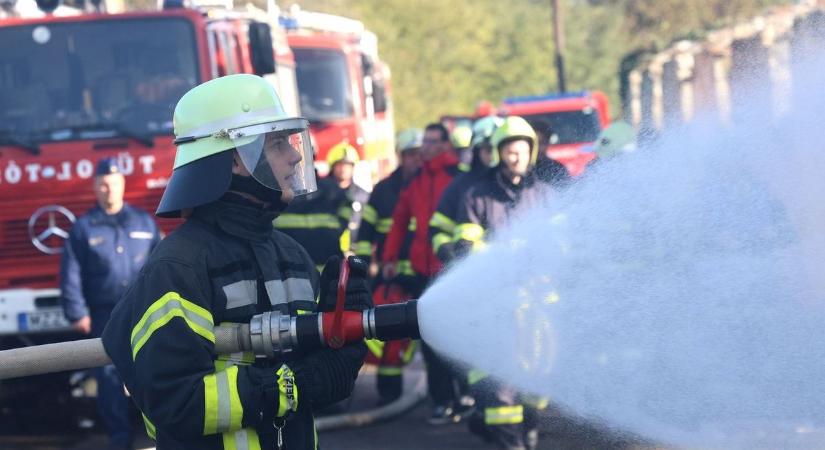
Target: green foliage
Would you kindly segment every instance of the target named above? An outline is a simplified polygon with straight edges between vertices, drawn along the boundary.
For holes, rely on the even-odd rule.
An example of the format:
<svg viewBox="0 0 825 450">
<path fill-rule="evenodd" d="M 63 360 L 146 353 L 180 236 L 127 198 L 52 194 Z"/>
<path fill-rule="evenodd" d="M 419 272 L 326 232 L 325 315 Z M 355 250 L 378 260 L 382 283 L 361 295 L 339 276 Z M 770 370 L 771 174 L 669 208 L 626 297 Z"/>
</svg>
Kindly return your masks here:
<svg viewBox="0 0 825 450">
<path fill-rule="evenodd" d="M 486 99 L 496 103 L 506 96 L 538 94 L 556 91 L 557 85 L 553 53 L 551 0 L 297 0 L 303 9 L 336 14 L 360 20 L 379 36 L 379 51 L 392 70 L 396 124 L 399 129 L 411 126 L 420 126 L 445 114 L 471 113 L 479 101 Z M 700 35 L 706 30 L 749 19 L 771 4 L 790 3 L 790 0 L 561 0 L 564 22 L 566 77 L 569 90 L 598 89 L 609 94 L 613 116 L 619 113 L 619 71 L 622 57 L 641 48 L 663 48 L 677 38 Z M 281 8 L 289 8 L 290 2 L 279 1 Z M 265 8 L 265 0 L 250 0 Z M 244 0 L 236 0 L 236 5 L 240 7 Z"/>
</svg>

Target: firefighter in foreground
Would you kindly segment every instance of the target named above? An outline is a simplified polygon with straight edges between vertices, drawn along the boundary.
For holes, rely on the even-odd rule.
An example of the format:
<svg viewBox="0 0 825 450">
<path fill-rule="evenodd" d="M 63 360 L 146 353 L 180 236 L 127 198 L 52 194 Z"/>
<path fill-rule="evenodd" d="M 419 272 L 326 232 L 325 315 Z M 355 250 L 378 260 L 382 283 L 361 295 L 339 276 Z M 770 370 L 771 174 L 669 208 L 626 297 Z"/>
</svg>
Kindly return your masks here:
<svg viewBox="0 0 825 450">
<path fill-rule="evenodd" d="M 487 234 L 507 225 L 516 206 L 520 204 L 538 201 L 548 187 L 537 182 L 533 173 L 537 159 L 538 145 L 536 134 L 527 122 L 520 117 L 511 116 L 505 119 L 492 135 L 491 143 L 496 152 L 497 166 L 484 173 L 466 193 L 458 208 L 455 235 L 459 250 L 482 246 Z M 507 450 L 535 449 L 538 441 L 537 419 L 538 411 L 547 407 L 547 400 L 523 395 L 504 383 L 476 370 L 470 370 L 468 380 L 477 403 L 477 409 L 469 423 L 471 431 Z"/>
<path fill-rule="evenodd" d="M 65 316 L 75 330 L 90 337 L 100 337 L 114 307 L 136 277 L 152 250 L 160 241 L 160 234 L 156 224 L 149 214 L 124 202 L 125 179 L 114 158 L 106 158 L 98 162 L 94 179 L 94 191 L 97 198 L 97 205 L 80 218 L 72 228 L 65 243 L 61 261 L 61 301 Z M 97 396 L 99 413 L 109 435 L 109 444 L 112 449 L 128 449 L 132 440 L 132 428 L 129 416 L 129 401 L 122 388 L 122 382 L 113 365 L 93 369 L 97 385 Z"/>
<path fill-rule="evenodd" d="M 260 77 L 242 74 L 214 79 L 190 90 L 179 102 L 174 113 L 177 154 L 174 171 L 156 213 L 162 217 L 183 217 L 187 220 L 155 249 L 138 279 L 119 304 L 103 334 L 103 343 L 143 416 L 149 433 L 157 440 L 157 449 L 316 449 L 313 410 L 349 397 L 366 351 L 363 343 L 274 359 L 255 359 L 250 353 L 215 355 L 213 328 L 229 322 L 248 323 L 252 315 L 273 309 L 292 314 L 317 310 L 315 298 L 335 297 L 340 258 L 332 258 L 320 278 L 308 254 L 293 240 L 272 228 L 272 221 L 294 197 L 316 189 L 307 120 L 287 116 L 274 89 Z M 347 287 L 346 308 L 362 311 L 371 305 L 364 267 L 355 260 Z"/>
<path fill-rule="evenodd" d="M 397 140 L 400 165 L 390 176 L 377 183 L 364 209 L 355 249 L 356 255 L 369 262 L 374 252 L 380 263 L 385 237 L 392 224 L 392 213 L 403 187 L 415 176 L 421 165 L 420 150 L 423 134 L 420 129 L 407 129 L 399 133 Z M 387 404 L 401 396 L 403 388 L 403 366 L 411 360 L 416 346 L 412 341 L 405 339 L 385 343 L 377 340 L 366 341 L 370 351 L 377 360 L 378 369 L 377 386 L 379 397 L 379 405 Z M 415 226 L 411 223 L 399 256 L 397 273 L 393 279 L 385 280 L 379 272 L 376 278 L 373 298 L 376 305 L 395 303 L 413 298 L 411 293 L 416 289 L 416 278 L 409 261 L 409 249 Z"/>
</svg>

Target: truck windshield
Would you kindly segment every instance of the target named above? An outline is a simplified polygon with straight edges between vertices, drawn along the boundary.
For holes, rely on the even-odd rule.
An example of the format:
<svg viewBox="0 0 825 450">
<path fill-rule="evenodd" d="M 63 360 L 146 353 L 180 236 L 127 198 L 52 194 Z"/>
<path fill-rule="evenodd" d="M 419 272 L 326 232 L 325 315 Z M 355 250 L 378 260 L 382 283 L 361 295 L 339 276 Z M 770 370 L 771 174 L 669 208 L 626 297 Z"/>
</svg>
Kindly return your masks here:
<svg viewBox="0 0 825 450">
<path fill-rule="evenodd" d="M 598 138 L 601 128 L 597 112 L 592 109 L 556 112 L 521 116 L 546 140 L 554 134 L 558 137 L 554 144 L 566 144 L 592 142 Z"/>
<path fill-rule="evenodd" d="M 172 113 L 177 100 L 190 88 L 198 83 L 198 65 L 193 26 L 185 20 L 176 18 L 137 19 L 50 23 L 0 28 L 0 123 L 4 130 L 13 130 L 17 139 L 29 142 L 38 142 L 118 136 L 123 134 L 140 135 L 170 134 L 172 129 Z"/>
<path fill-rule="evenodd" d="M 352 113 L 352 101 L 345 56 L 339 51 L 324 49 L 292 49 L 295 56 L 298 88 L 300 95 L 300 105 L 302 114 L 311 121 L 320 122 L 350 117 Z"/>
</svg>

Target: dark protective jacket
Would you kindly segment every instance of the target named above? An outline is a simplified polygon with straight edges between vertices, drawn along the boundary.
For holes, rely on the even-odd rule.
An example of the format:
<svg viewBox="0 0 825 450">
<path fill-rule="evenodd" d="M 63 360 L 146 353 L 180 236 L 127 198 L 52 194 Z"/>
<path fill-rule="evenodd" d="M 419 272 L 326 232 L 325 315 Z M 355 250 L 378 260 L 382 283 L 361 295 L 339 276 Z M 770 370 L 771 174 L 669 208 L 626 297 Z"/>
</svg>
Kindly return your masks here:
<svg viewBox="0 0 825 450">
<path fill-rule="evenodd" d="M 374 247 L 376 257 L 380 262 L 386 237 L 392 225 L 392 213 L 398 201 L 401 191 L 406 184 L 403 176 L 402 169 L 398 168 L 388 177 L 376 184 L 363 211 L 361 223 L 358 233 L 358 240 L 355 245 L 355 254 L 369 261 L 371 260 Z M 403 246 L 399 254 L 401 259 L 406 259 L 409 251 L 409 244 Z"/>
<path fill-rule="evenodd" d="M 448 264 L 455 256 L 454 251 L 451 247 L 454 243 L 454 236 L 459 207 L 466 192 L 486 171 L 487 167 L 476 163 L 466 172 L 461 173 L 454 178 L 443 193 L 429 224 L 429 236 L 433 250 L 443 264 Z"/>
<path fill-rule="evenodd" d="M 98 205 L 91 209 L 74 224 L 64 245 L 64 251 L 61 258 L 61 301 L 66 318 L 73 323 L 88 314 L 93 318 L 94 335 L 98 336 L 112 309 L 136 277 L 152 250 L 161 239 L 157 225 L 150 215 L 142 210 L 125 204 L 117 214 L 108 215 Z"/>
<path fill-rule="evenodd" d="M 506 225 L 514 208 L 523 201 L 536 201 L 541 194 L 539 190 L 550 189 L 545 185 L 536 182 L 534 176 L 528 175 L 519 185 L 514 185 L 505 178 L 499 168 L 493 168 L 486 171 L 465 193 L 457 212 L 454 238 L 458 241 L 468 241 L 473 244 L 481 243 L 485 238 L 485 233 L 492 231 L 499 227 Z"/>
<path fill-rule="evenodd" d="M 402 191 L 392 216 L 392 224 L 386 239 L 382 260 L 388 263 L 396 262 L 400 259 L 400 255 L 409 225 L 414 217 L 416 224 L 416 229 L 410 249 L 410 259 L 413 270 L 420 275 L 432 278 L 441 268 L 441 264 L 433 252 L 429 236 L 429 223 L 443 192 L 451 181 L 458 173 L 458 157 L 451 151 L 447 151 L 424 163 L 420 171 Z"/>
<path fill-rule="evenodd" d="M 285 450 L 316 448 L 312 411 L 348 397 L 366 351 L 362 343 L 336 351 L 327 349 L 273 360 L 256 359 L 250 353 L 215 355 L 213 326 L 229 323 L 248 323 L 253 315 L 269 310 L 285 312 L 315 311 L 320 279 L 308 254 L 292 239 L 272 228 L 273 213 L 223 200 L 196 209 L 193 215 L 157 247 L 135 283 L 115 309 L 103 336 L 103 343 L 145 420 L 148 431 L 156 436 L 158 449 L 276 449 L 275 423 L 282 426 Z"/>
<path fill-rule="evenodd" d="M 320 178 L 318 182 L 318 190 L 306 196 L 297 198 L 287 208 L 274 222 L 275 227 L 295 240 L 306 249 L 315 265 L 319 270 L 330 256 L 336 255 L 343 256 L 342 241 L 342 235 L 348 230 L 348 226 L 352 213 L 352 202 L 348 197 L 346 191 L 340 188 L 332 178 Z"/>
</svg>

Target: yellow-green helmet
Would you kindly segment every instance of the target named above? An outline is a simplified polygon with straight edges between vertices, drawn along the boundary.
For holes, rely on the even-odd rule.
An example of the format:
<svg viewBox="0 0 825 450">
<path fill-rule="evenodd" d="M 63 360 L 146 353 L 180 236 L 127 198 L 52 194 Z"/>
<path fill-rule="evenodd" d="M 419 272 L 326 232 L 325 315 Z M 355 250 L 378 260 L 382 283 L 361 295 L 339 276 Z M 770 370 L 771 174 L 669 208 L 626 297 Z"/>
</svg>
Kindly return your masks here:
<svg viewBox="0 0 825 450">
<path fill-rule="evenodd" d="M 459 149 L 470 147 L 473 132 L 470 126 L 464 125 L 457 125 L 452 131 L 450 135 L 451 144 L 452 144 L 454 148 Z"/>
<path fill-rule="evenodd" d="M 237 74 L 211 80 L 193 88 L 182 97 L 175 108 L 173 119 L 177 150 L 173 172 L 156 212 L 160 217 L 177 217 L 182 209 L 196 207 L 216 200 L 226 192 L 232 179 L 233 150 L 237 151 L 243 164 L 257 182 L 274 191 L 289 189 L 299 195 L 316 190 L 312 160 L 312 151 L 306 119 L 287 115 L 275 89 L 261 77 L 248 74 Z M 287 155 L 289 160 L 276 161 L 282 154 Z"/>
<path fill-rule="evenodd" d="M 399 132 L 399 133 L 396 139 L 397 147 L 399 153 L 403 153 L 407 151 L 420 148 L 423 144 L 423 131 L 418 128 L 409 128 Z"/>
<path fill-rule="evenodd" d="M 594 150 L 599 159 L 607 159 L 618 155 L 632 152 L 636 150 L 635 137 L 635 133 L 632 126 L 622 121 L 616 121 L 602 131 L 594 144 Z"/>
<path fill-rule="evenodd" d="M 489 143 L 492 136 L 496 129 L 504 122 L 503 118 L 496 116 L 488 116 L 477 119 L 473 124 L 472 131 L 471 147 L 475 147 L 485 142 Z"/>
<path fill-rule="evenodd" d="M 332 168 L 337 163 L 342 162 L 346 162 L 354 164 L 358 162 L 360 159 L 356 148 L 351 145 L 346 141 L 342 141 L 334 146 L 328 151 L 326 161 L 329 167 Z"/>
<path fill-rule="evenodd" d="M 527 121 L 521 117 L 517 116 L 510 116 L 505 118 L 501 125 L 496 128 L 491 138 L 491 144 L 496 151 L 493 152 L 493 161 L 492 165 L 498 165 L 500 160 L 499 153 L 502 145 L 508 142 L 521 139 L 528 141 L 531 146 L 531 165 L 535 165 L 538 154 L 538 141 L 536 133 Z"/>
</svg>

